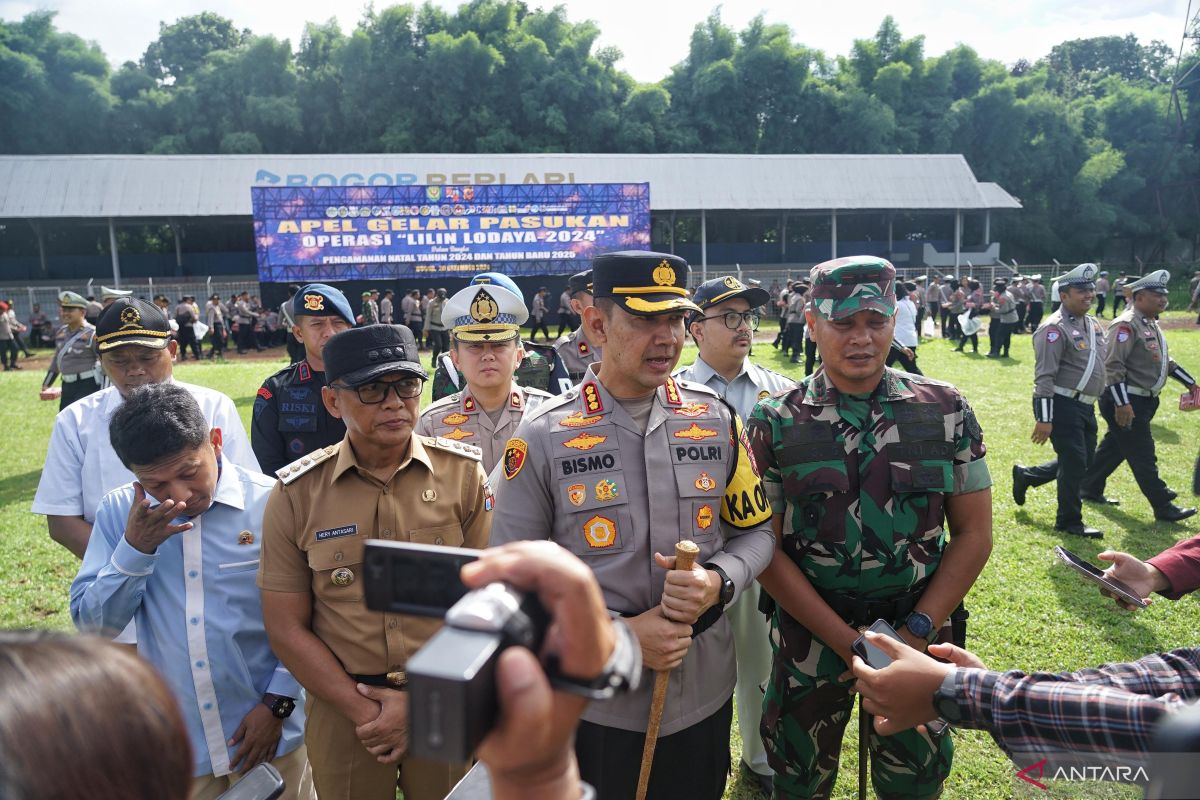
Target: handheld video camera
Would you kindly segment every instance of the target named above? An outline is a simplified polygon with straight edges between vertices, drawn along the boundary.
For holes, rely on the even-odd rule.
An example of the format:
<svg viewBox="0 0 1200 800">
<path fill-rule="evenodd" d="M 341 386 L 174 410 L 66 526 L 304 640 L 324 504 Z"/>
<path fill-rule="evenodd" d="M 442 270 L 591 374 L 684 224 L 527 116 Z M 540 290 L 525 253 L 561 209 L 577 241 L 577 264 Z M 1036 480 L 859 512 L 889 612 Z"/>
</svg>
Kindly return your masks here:
<svg viewBox="0 0 1200 800">
<path fill-rule="evenodd" d="M 447 762 L 465 762 L 494 724 L 498 713 L 495 674 L 499 656 L 508 646 L 521 645 L 536 653 L 540 650 L 550 618 L 535 593 L 522 593 L 503 583 L 494 583 L 470 592 L 458 577 L 461 566 L 478 558 L 477 550 L 371 540 L 365 544 L 365 598 L 369 610 L 443 618 L 445 625 L 407 663 L 411 753 L 418 757 Z"/>
</svg>

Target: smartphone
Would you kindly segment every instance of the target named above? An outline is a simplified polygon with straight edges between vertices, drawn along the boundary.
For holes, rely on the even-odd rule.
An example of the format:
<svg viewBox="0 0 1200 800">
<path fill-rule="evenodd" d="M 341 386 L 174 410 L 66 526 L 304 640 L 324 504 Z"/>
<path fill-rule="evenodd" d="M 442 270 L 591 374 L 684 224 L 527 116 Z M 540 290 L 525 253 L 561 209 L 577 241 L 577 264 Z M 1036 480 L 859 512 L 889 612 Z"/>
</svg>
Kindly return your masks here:
<svg viewBox="0 0 1200 800">
<path fill-rule="evenodd" d="M 875 669 L 881 669 L 891 664 L 893 659 L 876 646 L 870 643 L 863 634 L 852 645 L 852 651 L 858 655 L 869 666 Z M 867 629 L 872 632 L 888 636 L 899 642 L 907 644 L 894 628 L 883 619 L 879 619 Z M 940 718 L 924 723 L 928 731 L 935 735 L 941 735 L 949 727 L 948 723 Z"/>
<path fill-rule="evenodd" d="M 891 663 L 892 659 L 880 649 L 869 642 L 863 634 L 852 645 L 852 651 L 861 657 L 866 664 L 874 669 L 882 669 Z M 882 619 L 878 619 L 866 630 L 888 636 L 899 642 L 904 643 L 903 639 L 889 623 Z"/>
<path fill-rule="evenodd" d="M 1125 601 L 1140 608 L 1146 608 L 1149 604 L 1143 599 L 1130 587 L 1117 579 L 1107 576 L 1101 570 L 1060 546 L 1055 546 L 1054 553 L 1060 560 L 1079 573 Z"/>
<path fill-rule="evenodd" d="M 219 796 L 216 800 L 274 800 L 282 795 L 285 789 L 285 783 L 281 775 L 273 765 L 264 762 L 259 764 L 251 770 L 229 790 Z"/>
<path fill-rule="evenodd" d="M 365 579 L 364 592 L 366 605 L 370 610 L 439 618 L 468 592 L 459 575 L 462 566 L 478 558 L 479 551 L 463 548 L 377 540 L 369 540 L 365 543 L 364 560 Z"/>
</svg>

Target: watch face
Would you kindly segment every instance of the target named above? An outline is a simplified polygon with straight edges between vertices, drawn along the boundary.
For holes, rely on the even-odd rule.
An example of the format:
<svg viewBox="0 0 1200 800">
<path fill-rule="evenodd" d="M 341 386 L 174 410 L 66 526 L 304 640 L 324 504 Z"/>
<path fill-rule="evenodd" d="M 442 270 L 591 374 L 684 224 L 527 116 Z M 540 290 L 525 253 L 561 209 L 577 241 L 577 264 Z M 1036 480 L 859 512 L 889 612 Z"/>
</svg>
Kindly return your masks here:
<svg viewBox="0 0 1200 800">
<path fill-rule="evenodd" d="M 906 625 L 913 634 L 919 637 L 926 637 L 932 629 L 932 620 L 925 614 L 919 612 L 915 612 L 906 619 Z"/>
</svg>

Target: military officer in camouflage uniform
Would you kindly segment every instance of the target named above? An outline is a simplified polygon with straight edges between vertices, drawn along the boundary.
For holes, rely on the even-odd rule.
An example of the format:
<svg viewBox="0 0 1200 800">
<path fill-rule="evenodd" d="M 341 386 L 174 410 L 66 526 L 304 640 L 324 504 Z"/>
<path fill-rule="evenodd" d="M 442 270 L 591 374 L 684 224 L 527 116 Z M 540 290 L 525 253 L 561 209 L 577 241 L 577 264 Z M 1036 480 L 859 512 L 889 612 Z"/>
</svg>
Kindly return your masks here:
<svg viewBox="0 0 1200 800">
<path fill-rule="evenodd" d="M 570 386 L 565 370 L 551 344 L 522 341 L 525 356 L 518 366 L 513 378 L 518 385 L 537 389 L 552 394 L 559 394 Z M 438 359 L 433 380 L 432 397 L 435 401 L 460 390 L 463 385 L 463 380 L 447 351 Z M 525 305 L 523 293 L 511 278 L 499 272 L 479 273 L 471 279 L 471 285 L 498 285 L 510 291 Z"/>
<path fill-rule="evenodd" d="M 828 797 L 836 779 L 842 736 L 854 704 L 847 672 L 858 629 L 881 618 L 889 622 L 910 645 L 923 651 L 930 642 L 950 639 L 950 619 L 987 561 L 991 547 L 991 481 L 981 429 L 967 400 L 951 385 L 884 367 L 895 324 L 895 269 L 882 258 L 859 256 L 833 260 L 814 267 L 808 322 L 822 357 L 823 367 L 789 391 L 758 403 L 747 426 L 754 458 L 762 471 L 778 543 L 773 560 L 758 580 L 777 604 L 770 621 L 774 663 L 764 702 L 761 731 L 774 774 L 777 798 Z M 953 746 L 949 736 L 907 731 L 890 737 L 869 734 L 873 784 L 879 797 L 936 798 L 951 767 Z M 946 520 L 954 533 L 947 542 Z"/>
<path fill-rule="evenodd" d="M 1094 405 L 1107 383 L 1104 331 L 1099 322 L 1088 314 L 1095 296 L 1094 283 L 1098 270 L 1095 264 L 1085 263 L 1060 276 L 1056 282 L 1060 307 L 1051 313 L 1034 333 L 1035 377 L 1033 400 L 1035 427 L 1030 439 L 1041 446 L 1049 438 L 1056 454 L 1056 459 L 1030 468 L 1015 463 L 1012 472 L 1014 502 L 1024 505 L 1027 489 L 1057 480 L 1057 510 L 1055 528 L 1073 535 L 1102 539 L 1100 530 L 1084 524 L 1082 517 L 1081 483 L 1095 454 L 1097 433 Z"/>
<path fill-rule="evenodd" d="M 466 442 L 481 448 L 484 471 L 491 472 L 524 415 L 553 395 L 535 388 L 519 386 L 512 377 L 526 354 L 520 343 L 520 325 L 525 322 L 529 312 L 521 299 L 500 285 L 469 285 L 455 294 L 444 306 L 443 318 L 451 328 L 451 359 L 466 383 L 462 390 L 436 401 L 422 412 L 415 429 L 418 434 Z"/>
<path fill-rule="evenodd" d="M 1200 401 L 1200 387 L 1189 373 L 1169 357 L 1166 340 L 1157 322 L 1159 315 L 1166 309 L 1170 272 L 1160 269 L 1128 284 L 1133 296 L 1133 305 L 1115 318 L 1106 335 L 1106 371 L 1108 384 L 1099 401 L 1100 410 L 1109 428 L 1097 450 L 1081 487 L 1084 499 L 1116 504 L 1103 496 L 1106 479 L 1126 459 L 1138 485 L 1159 520 L 1176 522 L 1194 515 L 1196 508 L 1181 508 L 1173 504 L 1176 494 L 1168 488 L 1158 473 L 1154 440 L 1150 425 L 1159 405 L 1159 397 L 1169 375 L 1179 382 Z"/>
<path fill-rule="evenodd" d="M 595 305 L 583 311 L 589 339 L 604 348 L 605 360 L 589 367 L 582 383 L 524 418 L 492 477 L 497 496 L 491 543 L 548 537 L 581 557 L 597 575 L 609 609 L 624 616 L 638 637 L 647 670 L 672 670 L 649 786 L 649 798 L 721 798 L 730 766 L 729 741 L 735 673 L 734 642 L 724 610 L 750 583 L 771 557 L 770 513 L 737 417 L 709 388 L 670 377 L 684 345 L 684 314 L 698 309 L 686 296 L 688 264 L 677 256 L 641 251 L 598 255 L 592 264 Z M 646 678 L 640 690 L 589 705 L 574 741 L 581 775 L 604 798 L 634 797 L 654 680 Z M 674 569 L 674 545 L 685 538 L 694 541 L 701 550 L 691 571 Z"/>
<path fill-rule="evenodd" d="M 560 338 L 555 344 L 555 350 L 566 371 L 571 386 L 579 384 L 590 364 L 601 361 L 601 352 L 588 338 L 585 327 L 581 324 L 568 335 Z M 591 287 L 592 279 L 592 271 L 588 270 L 571 276 L 567 282 L 571 308 L 578 318 L 582 319 L 583 309 L 593 304 Z M 560 390 L 565 391 L 569 386 Z"/>
<path fill-rule="evenodd" d="M 677 379 L 707 386 L 729 403 L 743 421 L 748 420 L 755 404 L 776 392 L 796 385 L 792 379 L 755 364 L 748 358 L 754 333 L 760 321 L 757 309 L 771 299 L 765 289 L 743 285 L 734 275 L 711 279 L 697 287 L 691 299 L 702 309 L 688 317 L 688 328 L 699 350 L 696 362 L 674 373 Z M 770 675 L 771 657 L 767 623 L 759 608 L 759 586 L 755 582 L 747 587 L 735 604 L 727 610 L 735 637 L 738 675 L 735 694 L 742 745 L 742 770 L 751 773 L 749 777 L 770 793 L 772 772 L 758 732 L 761 714 L 762 685 Z"/>
</svg>

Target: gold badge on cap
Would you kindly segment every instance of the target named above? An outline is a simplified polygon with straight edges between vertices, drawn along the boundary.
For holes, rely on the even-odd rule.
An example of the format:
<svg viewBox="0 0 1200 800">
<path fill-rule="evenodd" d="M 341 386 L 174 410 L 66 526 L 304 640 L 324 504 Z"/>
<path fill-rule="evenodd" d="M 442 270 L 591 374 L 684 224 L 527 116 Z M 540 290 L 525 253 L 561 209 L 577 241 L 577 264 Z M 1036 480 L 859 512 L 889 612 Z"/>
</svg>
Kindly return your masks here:
<svg viewBox="0 0 1200 800">
<path fill-rule="evenodd" d="M 244 530 L 238 534 L 238 545 L 250 545 L 254 543 L 254 534 L 248 530 Z"/>
<path fill-rule="evenodd" d="M 664 286 L 670 286 L 675 284 L 676 280 L 676 273 L 665 258 L 655 268 L 652 273 L 652 278 L 657 285 Z"/>
<path fill-rule="evenodd" d="M 730 276 L 724 277 L 724 283 L 727 288 L 735 290 L 740 290 L 744 287 L 736 277 Z"/>
<path fill-rule="evenodd" d="M 426 488 L 422 493 L 422 500 L 426 502 L 431 502 L 437 499 L 437 494 L 435 490 L 431 488 Z"/>
<path fill-rule="evenodd" d="M 331 579 L 332 583 L 337 586 L 342 587 L 348 586 L 353 583 L 355 579 L 355 575 L 353 571 L 346 567 L 339 567 L 332 572 Z"/>
<path fill-rule="evenodd" d="M 480 289 L 474 298 L 469 309 L 472 318 L 479 322 L 485 323 L 494 321 L 499 314 L 498 305 L 492 296 L 484 289 Z"/>
<path fill-rule="evenodd" d="M 141 328 L 141 318 L 139 310 L 135 306 L 130 306 L 123 309 L 120 315 L 121 324 L 121 329 L 136 328 Z"/>
<path fill-rule="evenodd" d="M 304 308 L 309 311 L 320 311 L 324 310 L 324 296 L 317 294 L 304 294 Z"/>
</svg>

